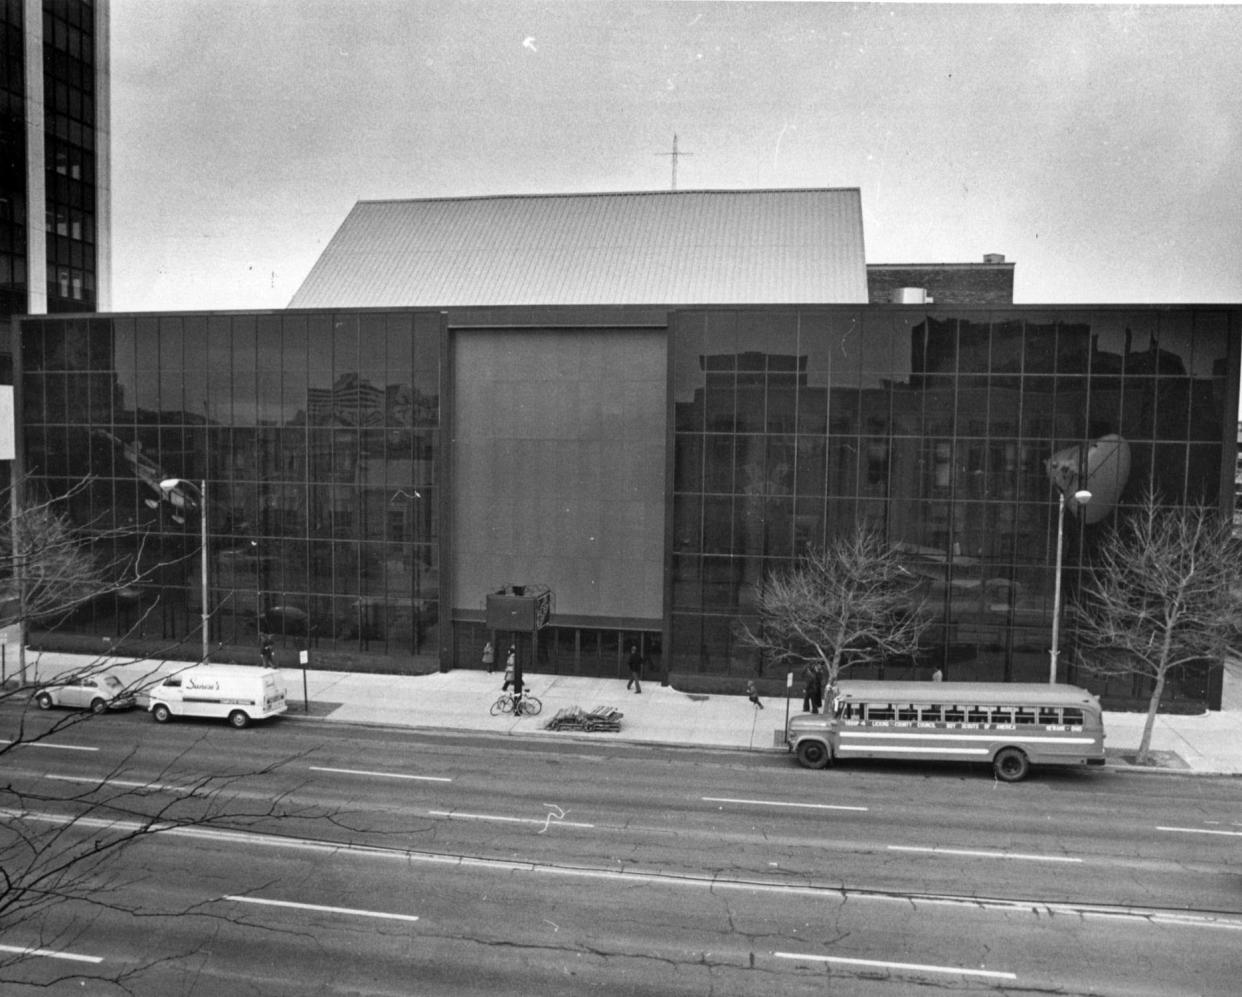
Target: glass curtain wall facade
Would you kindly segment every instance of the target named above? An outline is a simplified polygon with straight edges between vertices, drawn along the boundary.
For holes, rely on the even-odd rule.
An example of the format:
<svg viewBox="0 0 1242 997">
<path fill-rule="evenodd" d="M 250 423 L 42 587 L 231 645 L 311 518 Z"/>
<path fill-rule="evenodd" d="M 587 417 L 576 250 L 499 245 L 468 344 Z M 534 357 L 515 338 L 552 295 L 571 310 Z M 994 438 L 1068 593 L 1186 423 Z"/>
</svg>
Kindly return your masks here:
<svg viewBox="0 0 1242 997">
<path fill-rule="evenodd" d="M 762 674 L 762 664 L 737 639 L 736 620 L 753 612 L 754 588 L 770 570 L 790 564 L 800 551 L 863 522 L 903 549 L 937 618 L 921 661 L 890 664 L 879 677 L 925 676 L 936 663 L 954 680 L 1047 681 L 1058 503 L 1044 464 L 1058 450 L 1116 433 L 1129 442 L 1133 463 L 1117 504 L 1135 503 L 1152 486 L 1168 501 L 1221 503 L 1230 479 L 1221 472 L 1235 421 L 1239 311 L 1225 308 L 991 309 L 842 308 L 827 309 L 712 309 L 677 313 L 669 334 L 674 466 L 668 595 L 672 670 L 733 675 Z M 1094 537 L 1113 520 L 1118 508 L 1090 527 L 1067 516 L 1066 579 L 1069 585 Z"/>
<path fill-rule="evenodd" d="M 21 373 L 27 501 L 50 499 L 62 506 L 83 530 L 106 536 L 97 546 L 102 560 L 141 579 L 45 627 L 94 639 L 123 640 L 138 651 L 195 654 L 200 636 L 200 515 L 207 514 L 210 641 L 221 657 L 253 661 L 260 631 L 276 635 L 279 648 L 316 647 L 324 664 L 361 653 L 407 661 L 412 654 L 436 655 L 439 644 L 439 477 L 441 388 L 445 335 L 438 312 L 313 312 L 101 316 L 28 319 L 21 326 Z M 170 477 L 190 482 L 167 492 L 159 484 Z"/>
</svg>

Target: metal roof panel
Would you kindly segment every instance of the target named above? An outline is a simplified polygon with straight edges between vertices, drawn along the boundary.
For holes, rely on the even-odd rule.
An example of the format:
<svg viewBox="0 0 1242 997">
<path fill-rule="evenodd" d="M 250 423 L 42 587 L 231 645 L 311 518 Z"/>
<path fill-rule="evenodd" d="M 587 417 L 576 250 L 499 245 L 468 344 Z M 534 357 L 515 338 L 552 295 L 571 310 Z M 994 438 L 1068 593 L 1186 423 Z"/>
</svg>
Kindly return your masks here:
<svg viewBox="0 0 1242 997">
<path fill-rule="evenodd" d="M 357 202 L 290 302 L 290 307 L 447 307 L 514 305 L 800 303 L 866 303 L 867 287 L 859 190 L 826 189 L 537 195 Z"/>
</svg>

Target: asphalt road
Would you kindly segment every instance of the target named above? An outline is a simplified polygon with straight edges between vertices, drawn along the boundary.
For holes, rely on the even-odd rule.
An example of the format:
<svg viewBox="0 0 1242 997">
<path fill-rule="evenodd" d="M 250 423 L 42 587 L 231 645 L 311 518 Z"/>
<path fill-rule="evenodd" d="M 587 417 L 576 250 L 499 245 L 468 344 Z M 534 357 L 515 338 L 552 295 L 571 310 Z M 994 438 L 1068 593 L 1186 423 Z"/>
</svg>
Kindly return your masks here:
<svg viewBox="0 0 1242 997">
<path fill-rule="evenodd" d="M 588 743 L 476 737 L 287 720 L 243 731 L 201 722 L 158 726 L 138 713 L 98 718 L 3 757 L 5 826 L 59 834 L 53 851 L 104 846 L 157 812 L 170 827 L 133 843 L 61 886 L 70 898 L 5 932 L 0 947 L 45 951 L 0 971 L 0 979 L 63 980 L 51 993 L 122 993 L 80 978 L 126 975 L 135 994 L 903 994 L 929 991 L 1143 995 L 1237 994 L 1236 952 L 1242 939 L 1242 885 L 1236 857 L 1242 838 L 1242 784 L 1235 780 L 1083 771 L 1041 772 L 1019 785 L 995 783 L 986 769 L 857 764 L 817 773 L 801 769 L 787 756 L 610 745 L 605 734 Z M 18 713 L 0 709 L 0 737 L 13 738 Z M 27 729 L 37 730 L 51 718 L 34 714 Z"/>
</svg>

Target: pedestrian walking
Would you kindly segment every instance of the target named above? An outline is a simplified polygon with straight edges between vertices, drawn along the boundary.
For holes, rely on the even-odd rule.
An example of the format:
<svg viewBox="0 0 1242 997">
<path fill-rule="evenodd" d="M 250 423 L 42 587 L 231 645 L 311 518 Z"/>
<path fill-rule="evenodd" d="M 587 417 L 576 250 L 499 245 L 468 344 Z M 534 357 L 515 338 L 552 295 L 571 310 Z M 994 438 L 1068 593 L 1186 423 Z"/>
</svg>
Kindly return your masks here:
<svg viewBox="0 0 1242 997">
<path fill-rule="evenodd" d="M 748 681 L 747 686 L 747 692 L 749 700 L 756 709 L 762 710 L 764 707 L 760 700 L 754 681 Z"/>
<path fill-rule="evenodd" d="M 489 641 L 485 643 L 482 653 L 482 663 L 488 674 L 493 673 L 495 656 L 492 643 Z"/>
<path fill-rule="evenodd" d="M 630 674 L 630 678 L 626 687 L 628 691 L 632 686 L 636 694 L 641 694 L 641 685 L 640 683 L 643 659 L 639 653 L 637 645 L 631 645 L 630 652 L 627 662 Z"/>
<path fill-rule="evenodd" d="M 502 691 L 507 691 L 511 686 L 515 688 L 516 653 L 516 649 L 512 644 L 509 649 L 505 664 L 504 681 L 502 687 Z"/>
<path fill-rule="evenodd" d="M 264 667 L 275 667 L 274 660 L 274 649 L 270 635 L 264 634 L 262 636 L 260 652 L 262 663 Z"/>
</svg>

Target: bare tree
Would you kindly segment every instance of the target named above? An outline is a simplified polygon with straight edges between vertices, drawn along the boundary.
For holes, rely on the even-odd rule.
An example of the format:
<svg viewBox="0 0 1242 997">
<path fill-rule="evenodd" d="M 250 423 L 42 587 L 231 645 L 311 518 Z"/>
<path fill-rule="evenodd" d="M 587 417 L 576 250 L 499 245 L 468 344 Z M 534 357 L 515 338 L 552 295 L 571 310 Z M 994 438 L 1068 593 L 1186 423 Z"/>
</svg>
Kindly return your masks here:
<svg viewBox="0 0 1242 997">
<path fill-rule="evenodd" d="M 90 920 L 82 910 L 123 910 L 140 917 L 157 912 L 128 910 L 115 859 L 123 852 L 153 835 L 219 828 L 245 828 L 276 821 L 326 820 L 340 824 L 340 815 L 317 808 L 291 807 L 284 793 L 250 802 L 238 790 L 239 782 L 272 774 L 292 759 L 231 773 L 175 777 L 171 766 L 191 754 L 190 748 L 153 778 L 135 780 L 129 766 L 137 752 L 105 775 L 73 782 L 24 782 L 16 762 L 27 745 L 52 743 L 69 728 L 100 719 L 90 711 L 33 713 L 23 656 L 20 680 L 0 687 L 5 722 L 0 747 L 0 857 L 0 951 L 0 988 L 30 981 L 26 970 L 43 948 L 55 948 L 83 930 Z M 14 504 L 12 495 L 0 495 L 6 515 L 0 535 L 0 627 L 57 620 L 87 602 L 141 581 L 142 536 L 129 529 L 76 528 L 59 508 L 88 483 L 83 482 L 56 500 Z M 164 674 L 157 662 L 122 661 L 105 656 L 88 659 L 72 671 L 75 676 L 98 675 L 121 664 L 129 665 L 125 693 L 139 692 Z M 148 965 L 111 973 L 78 967 L 70 974 L 41 981 L 39 987 L 89 979 L 129 992 Z M 16 934 L 37 944 L 6 944 Z M 176 792 L 169 796 L 163 780 L 177 780 Z M 201 911 L 171 911 L 163 913 L 211 916 Z"/>
<path fill-rule="evenodd" d="M 900 553 L 875 532 L 861 526 L 820 548 L 811 548 L 790 567 L 771 573 L 757 590 L 757 625 L 742 624 L 743 639 L 777 662 L 823 667 L 829 690 L 835 690 L 843 669 L 914 654 L 931 619 L 923 611 L 919 580 L 903 566 Z"/>
<path fill-rule="evenodd" d="M 340 812 L 291 802 L 293 789 L 277 793 L 246 791 L 240 786 L 277 774 L 300 756 L 289 756 L 267 765 L 255 764 L 227 774 L 185 774 L 178 765 L 193 756 L 197 747 L 189 746 L 153 777 L 143 778 L 130 769 L 137 751 L 102 776 L 72 782 L 27 784 L 11 776 L 0 789 L 0 939 L 20 940 L 22 944 L 0 944 L 0 990 L 46 975 L 37 971 L 48 961 L 38 957 L 71 946 L 104 911 L 140 918 L 195 916 L 204 920 L 205 928 L 230 916 L 197 905 L 188 907 L 171 904 L 155 909 L 130 898 L 130 874 L 123 871 L 122 854 L 155 836 L 201 836 L 269 830 L 275 826 L 321 826 L 326 822 L 352 831 Z M 141 978 L 160 964 L 186 957 L 191 953 L 173 953 L 115 970 L 83 965 L 39 980 L 38 987 L 49 987 L 71 981 L 105 983 L 124 993 L 146 992 Z"/>
<path fill-rule="evenodd" d="M 89 484 L 89 480 L 83 480 L 58 497 L 39 501 L 23 501 L 21 483 L 0 493 L 0 506 L 7 514 L 0 536 L 0 627 L 21 626 L 40 621 L 56 621 L 93 599 L 120 591 L 141 581 L 144 537 L 130 528 L 101 528 L 95 524 L 77 528 L 60 509 Z M 25 640 L 18 640 L 19 670 L 23 683 L 26 677 Z"/>
<path fill-rule="evenodd" d="M 1156 493 L 1149 492 L 1138 507 L 1103 538 L 1070 608 L 1077 633 L 1079 664 L 1088 672 L 1102 676 L 1139 676 L 1151 682 L 1147 716 L 1136 760 L 1146 765 L 1154 723 L 1170 674 L 1188 664 L 1219 659 L 1239 645 L 1236 589 L 1242 568 L 1242 546 L 1232 534 L 1232 523 L 1216 509 L 1203 505 L 1172 507 L 1163 505 Z"/>
</svg>

